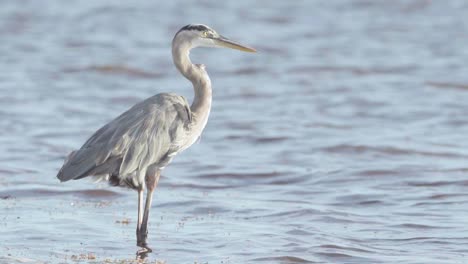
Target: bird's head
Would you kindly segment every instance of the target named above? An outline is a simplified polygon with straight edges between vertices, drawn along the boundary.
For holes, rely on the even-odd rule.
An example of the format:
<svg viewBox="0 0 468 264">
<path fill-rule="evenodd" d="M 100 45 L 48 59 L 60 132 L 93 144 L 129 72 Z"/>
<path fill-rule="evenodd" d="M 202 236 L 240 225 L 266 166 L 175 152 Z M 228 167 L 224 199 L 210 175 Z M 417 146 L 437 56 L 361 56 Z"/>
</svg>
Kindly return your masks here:
<svg viewBox="0 0 468 264">
<path fill-rule="evenodd" d="M 189 24 L 189 25 L 182 27 L 176 34 L 173 41 L 173 44 L 182 43 L 190 43 L 191 48 L 200 47 L 221 47 L 235 49 L 247 52 L 256 52 L 256 50 L 252 48 L 242 44 L 238 43 L 227 38 L 217 33 L 217 32 L 205 25 L 199 24 Z"/>
</svg>

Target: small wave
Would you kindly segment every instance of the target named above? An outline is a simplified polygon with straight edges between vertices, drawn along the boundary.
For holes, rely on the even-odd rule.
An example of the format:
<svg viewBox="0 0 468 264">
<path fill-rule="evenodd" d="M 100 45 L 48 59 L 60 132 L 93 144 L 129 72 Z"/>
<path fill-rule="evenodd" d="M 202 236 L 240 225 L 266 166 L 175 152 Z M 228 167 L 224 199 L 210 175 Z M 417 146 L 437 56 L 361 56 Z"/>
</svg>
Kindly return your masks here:
<svg viewBox="0 0 468 264">
<path fill-rule="evenodd" d="M 252 136 L 234 135 L 226 135 L 224 138 L 227 140 L 242 140 L 249 141 L 255 144 L 270 144 L 283 142 L 288 140 L 292 138 L 284 136 L 268 137 L 256 137 Z"/>
<path fill-rule="evenodd" d="M 309 175 L 298 175 L 293 173 L 281 172 L 267 172 L 265 173 L 225 173 L 203 174 L 198 176 L 199 178 L 212 180 L 216 181 L 229 183 L 229 185 L 233 184 L 235 186 L 242 186 L 255 184 L 276 185 L 284 185 L 305 182 L 310 178 Z"/>
<path fill-rule="evenodd" d="M 353 224 L 357 222 L 357 220 L 355 220 L 349 217 L 330 216 L 329 216 L 323 216 L 321 217 L 317 220 L 321 222 L 332 223 L 351 224 Z M 359 221 L 360 223 L 364 223 L 368 221 Z M 370 221 L 369 223 L 371 223 Z"/>
<path fill-rule="evenodd" d="M 343 250 L 359 252 L 372 253 L 372 251 L 362 249 L 354 247 L 346 247 L 330 244 L 326 244 L 324 245 L 320 245 L 319 248 L 331 249 L 338 250 Z"/>
<path fill-rule="evenodd" d="M 148 78 L 161 78 L 164 74 L 152 72 L 145 71 L 140 69 L 132 68 L 127 66 L 121 65 L 94 65 L 80 68 L 67 68 L 62 71 L 66 73 L 89 72 L 95 72 L 104 74 L 117 75 L 126 75 L 131 77 Z"/>
<path fill-rule="evenodd" d="M 38 172 L 38 171 L 30 169 L 23 168 L 7 169 L 3 168 L 5 169 L 0 169 L 0 175 L 10 176 L 14 175 L 23 174 L 37 174 Z"/>
<path fill-rule="evenodd" d="M 340 206 L 361 205 L 369 206 L 372 205 L 378 205 L 385 204 L 385 200 L 383 195 L 370 195 L 354 194 L 352 195 L 348 195 L 338 196 L 337 195 L 336 200 L 340 202 L 334 203 L 332 205 Z"/>
<path fill-rule="evenodd" d="M 91 189 L 87 190 L 73 191 L 69 191 L 66 193 L 71 194 L 76 196 L 85 197 L 89 197 L 102 198 L 113 197 L 122 196 L 120 193 L 113 191 L 101 189 Z"/>
<path fill-rule="evenodd" d="M 443 240 L 448 240 L 461 241 L 466 241 L 467 238 L 468 240 L 468 237 L 441 237 L 443 236 L 438 237 L 424 236 L 420 237 L 397 238 L 377 239 L 375 239 L 376 242 L 385 241 L 390 241 L 394 243 L 396 242 L 399 243 L 403 243 L 408 242 L 408 245 L 410 242 L 419 243 L 427 242 L 432 243 L 444 243 Z"/>
<path fill-rule="evenodd" d="M 361 154 L 366 153 L 374 153 L 388 155 L 396 156 L 413 155 L 433 157 L 456 158 L 466 158 L 466 155 L 456 153 L 446 152 L 436 152 L 420 151 L 416 150 L 385 146 L 380 147 L 372 146 L 360 145 L 341 144 L 333 146 L 327 147 L 322 148 L 323 151 L 331 153 Z"/>
<path fill-rule="evenodd" d="M 170 208 L 181 207 L 192 207 L 200 203 L 200 201 L 191 200 L 189 201 L 171 202 L 159 203 L 158 207 L 162 207 L 160 208 L 166 207 Z"/>
<path fill-rule="evenodd" d="M 266 68 L 256 67 L 243 67 L 245 68 L 240 68 L 229 72 L 230 75 L 255 75 L 259 73 L 262 73 L 267 71 Z"/>
<path fill-rule="evenodd" d="M 272 17 L 267 17 L 263 19 L 261 19 L 269 24 L 284 25 L 289 24 L 294 20 L 290 17 L 286 16 L 270 16 Z"/>
<path fill-rule="evenodd" d="M 180 189 L 178 188 L 194 190 L 200 189 L 203 190 L 213 190 L 226 189 L 237 188 L 243 186 L 243 185 L 236 184 L 238 185 L 231 184 L 221 185 L 212 185 L 214 184 L 208 185 L 190 183 L 173 183 L 165 185 L 169 188 Z"/>
<path fill-rule="evenodd" d="M 468 90 L 468 84 L 455 83 L 443 82 L 436 82 L 430 81 L 425 83 L 426 85 L 437 88 L 448 88 L 462 90 Z"/>
<path fill-rule="evenodd" d="M 32 188 L 30 189 L 25 189 L 11 190 L 0 192 L 0 197 L 17 198 L 24 198 L 37 197 L 46 196 L 44 197 L 53 196 L 68 195 L 72 195 L 84 198 L 107 198 L 121 196 L 120 193 L 108 190 L 93 189 L 85 190 L 67 191 L 63 191 L 41 188 Z"/>
<path fill-rule="evenodd" d="M 190 211 L 188 211 L 186 212 L 190 214 L 201 215 L 199 214 L 203 215 L 207 214 L 211 215 L 212 214 L 216 214 L 223 213 L 231 211 L 232 210 L 220 207 L 211 206 L 207 207 L 197 207 Z"/>
<path fill-rule="evenodd" d="M 392 176 L 400 174 L 400 172 L 393 170 L 387 170 L 381 169 L 383 170 L 367 170 L 359 171 L 354 174 L 356 174 L 360 176 L 367 176 L 371 177 L 378 176 L 376 177 L 387 176 Z"/>
<path fill-rule="evenodd" d="M 222 95 L 218 97 L 220 101 L 227 100 L 231 101 L 236 98 L 240 98 L 244 103 L 246 99 L 247 100 L 251 100 L 267 99 L 274 98 L 276 95 L 272 93 L 263 91 L 241 91 L 236 93 L 224 95 L 225 96 Z"/>
<path fill-rule="evenodd" d="M 227 121 L 225 124 L 226 127 L 230 129 L 241 130 L 250 131 L 254 131 L 256 127 L 254 123 L 250 122 L 241 122 Z"/>
<path fill-rule="evenodd" d="M 265 172 L 263 173 L 221 173 L 205 174 L 197 176 L 200 178 L 207 179 L 258 179 L 275 178 L 281 176 L 286 175 L 286 173 L 274 172 Z"/>
<path fill-rule="evenodd" d="M 405 224 L 392 225 L 392 227 L 402 228 L 417 229 L 425 229 L 423 230 L 432 229 L 447 229 L 447 227 L 434 226 L 419 224 L 407 223 L 403 223 Z"/>
<path fill-rule="evenodd" d="M 437 187 L 454 185 L 455 186 L 468 186 L 468 180 L 463 180 L 459 181 L 439 181 L 429 182 L 423 181 L 425 182 L 419 181 L 415 181 L 407 182 L 408 187 L 409 186 L 418 187 Z"/>
<path fill-rule="evenodd" d="M 9 255 L 8 257 L 0 257 L 0 263 L 11 263 L 9 264 L 18 263 L 26 263 L 39 264 L 46 263 L 38 260 L 37 260 L 24 257 L 14 257 Z"/>
<path fill-rule="evenodd" d="M 336 72 L 349 73 L 355 75 L 371 75 L 394 74 L 408 74 L 412 72 L 418 68 L 417 66 L 413 65 L 402 66 L 392 67 L 371 67 L 367 68 L 356 66 L 322 66 L 318 65 L 316 66 L 304 65 L 302 66 L 297 66 L 292 68 L 287 71 L 290 73 L 311 73 L 332 72 Z"/>
<path fill-rule="evenodd" d="M 277 213 L 262 215 L 243 217 L 243 219 L 256 219 L 271 218 L 275 219 L 283 217 L 287 217 L 289 219 L 299 218 L 305 216 L 315 216 L 323 214 L 323 213 L 317 210 L 308 208 L 309 209 L 305 209 L 286 211 Z"/>
<path fill-rule="evenodd" d="M 451 193 L 453 194 L 435 194 L 428 197 L 428 199 L 435 200 L 439 200 L 446 199 L 454 197 L 464 197 L 468 196 L 468 194 L 463 194 L 457 193 L 459 194 L 455 194 Z"/>
<path fill-rule="evenodd" d="M 255 138 L 254 141 L 256 143 L 262 144 L 275 143 L 282 142 L 287 140 L 291 138 L 288 137 L 280 136 L 276 137 L 265 137 Z"/>
<path fill-rule="evenodd" d="M 269 181 L 268 184 L 275 185 L 283 185 L 294 184 L 298 183 L 305 182 L 310 178 L 308 175 L 304 175 L 300 176 L 294 176 L 282 177 L 281 179 Z"/>
<path fill-rule="evenodd" d="M 351 129 L 355 128 L 351 125 L 335 124 L 324 122 L 314 122 L 306 125 L 306 127 L 311 128 L 321 128 L 338 129 L 342 130 L 347 129 Z"/>
<path fill-rule="evenodd" d="M 411 206 L 416 207 L 422 207 L 438 205 L 439 206 L 445 206 L 443 207 L 461 203 L 458 201 L 451 201 L 437 202 L 431 201 L 433 202 L 420 202 L 412 204 Z"/>
<path fill-rule="evenodd" d="M 329 258 L 351 258 L 354 256 L 342 253 L 328 252 L 320 252 L 316 254 L 321 255 L 326 257 Z"/>
<path fill-rule="evenodd" d="M 288 264 L 293 263 L 318 263 L 320 262 L 316 262 L 302 258 L 293 256 L 280 256 L 276 257 L 272 257 L 256 258 L 251 260 L 254 261 L 261 262 L 276 263 Z"/>
<path fill-rule="evenodd" d="M 312 234 L 314 233 L 310 232 L 300 229 L 294 229 L 292 230 L 286 232 L 286 233 L 291 235 L 298 236 L 309 236 L 314 235 Z"/>
</svg>

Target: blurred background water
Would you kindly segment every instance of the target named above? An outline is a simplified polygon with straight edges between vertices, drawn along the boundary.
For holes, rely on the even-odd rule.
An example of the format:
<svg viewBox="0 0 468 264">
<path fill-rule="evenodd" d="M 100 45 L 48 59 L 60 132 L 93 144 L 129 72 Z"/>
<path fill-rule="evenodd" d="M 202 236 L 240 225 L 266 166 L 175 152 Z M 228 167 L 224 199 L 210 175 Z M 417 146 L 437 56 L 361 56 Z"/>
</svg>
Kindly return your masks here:
<svg viewBox="0 0 468 264">
<path fill-rule="evenodd" d="M 0 16 L 0 263 L 126 262 L 134 259 L 137 196 L 135 192 L 82 180 L 60 184 L 55 176 L 66 154 L 80 146 L 95 130 L 140 100 L 161 92 L 177 92 L 191 100 L 193 93 L 191 86 L 172 65 L 170 44 L 174 33 L 188 23 L 205 23 L 222 34 L 257 48 L 259 52 L 253 55 L 227 50 L 197 50 L 192 52 L 193 62 L 206 64 L 214 87 L 214 106 L 201 142 L 178 156 L 164 172 L 157 191 L 150 221 L 149 241 L 155 251 L 147 262 L 195 263 L 468 263 L 468 103 L 468 2 L 419 0 L 405 1 L 246 1 L 67 1 L 1 0 Z"/>
</svg>

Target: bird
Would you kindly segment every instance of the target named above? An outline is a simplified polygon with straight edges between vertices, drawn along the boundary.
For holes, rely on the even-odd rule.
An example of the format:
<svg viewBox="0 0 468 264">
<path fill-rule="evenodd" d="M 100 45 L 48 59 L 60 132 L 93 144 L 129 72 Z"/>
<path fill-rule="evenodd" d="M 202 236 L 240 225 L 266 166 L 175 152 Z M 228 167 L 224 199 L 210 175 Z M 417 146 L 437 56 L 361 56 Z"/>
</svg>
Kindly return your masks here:
<svg viewBox="0 0 468 264">
<path fill-rule="evenodd" d="M 207 123 L 212 103 L 212 90 L 211 81 L 203 64 L 192 64 L 189 54 L 191 49 L 199 47 L 221 47 L 234 49 L 246 52 L 256 52 L 255 49 L 224 37 L 211 28 L 203 24 L 190 24 L 181 28 L 175 35 L 172 41 L 172 54 L 173 62 L 180 73 L 193 84 L 194 96 L 193 100 L 190 105 L 185 97 L 172 93 L 159 93 L 138 103 L 99 129 L 77 150 L 71 152 L 65 160 L 56 177 L 62 182 L 81 179 L 89 176 L 98 181 L 108 181 L 110 185 L 129 188 L 138 191 L 138 218 L 136 232 L 137 246 L 141 248 L 136 255 L 152 252 L 147 242 L 149 213 L 151 208 L 154 190 L 158 184 L 161 172 L 172 160 L 175 156 L 195 143 L 200 136 Z M 144 209 L 143 204 L 145 190 L 146 194 Z"/>
</svg>

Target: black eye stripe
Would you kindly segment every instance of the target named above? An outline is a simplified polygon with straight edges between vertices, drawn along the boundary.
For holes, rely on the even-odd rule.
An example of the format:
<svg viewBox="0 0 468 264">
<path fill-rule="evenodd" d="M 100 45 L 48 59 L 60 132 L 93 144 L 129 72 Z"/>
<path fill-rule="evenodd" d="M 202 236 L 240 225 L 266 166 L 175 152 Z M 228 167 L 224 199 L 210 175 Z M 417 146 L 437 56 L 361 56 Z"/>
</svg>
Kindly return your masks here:
<svg viewBox="0 0 468 264">
<path fill-rule="evenodd" d="M 189 31 L 195 31 L 206 32 L 208 35 L 208 37 L 213 37 L 214 35 L 214 34 L 213 30 L 208 27 L 204 25 L 193 25 L 189 24 L 191 25 L 187 25 L 179 30 L 177 33 L 188 30 Z"/>
<path fill-rule="evenodd" d="M 189 24 L 191 25 L 187 25 L 183 27 L 182 27 L 180 31 L 185 30 L 191 30 L 203 31 L 207 31 L 211 30 L 207 27 L 203 25 L 193 25 Z"/>
</svg>

